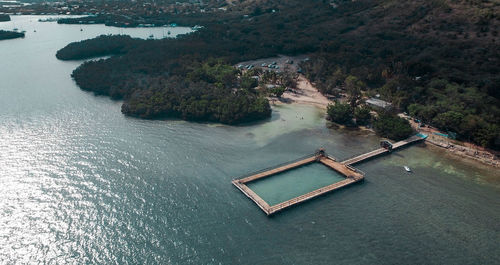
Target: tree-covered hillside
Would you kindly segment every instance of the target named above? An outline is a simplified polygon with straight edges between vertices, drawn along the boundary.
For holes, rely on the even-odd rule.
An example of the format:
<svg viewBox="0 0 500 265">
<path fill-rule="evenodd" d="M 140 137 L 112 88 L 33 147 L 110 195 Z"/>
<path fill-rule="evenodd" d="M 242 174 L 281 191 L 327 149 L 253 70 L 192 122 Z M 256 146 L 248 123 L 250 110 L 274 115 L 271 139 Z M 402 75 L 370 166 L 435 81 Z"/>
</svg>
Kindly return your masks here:
<svg viewBox="0 0 500 265">
<path fill-rule="evenodd" d="M 214 13 L 173 14 L 169 16 L 150 17 L 153 21 L 174 22 L 186 25 L 203 25 L 204 29 L 196 33 L 174 40 L 140 41 L 120 51 L 122 55 L 82 66 L 74 74 L 75 79 L 82 88 L 97 91 L 109 91 L 113 94 L 128 97 L 135 91 L 134 84 L 160 76 L 185 76 L 192 71 L 194 65 L 204 62 L 210 58 L 218 58 L 230 63 L 282 54 L 310 54 L 311 60 L 301 66 L 307 77 L 315 82 L 323 93 L 333 93 L 336 88 L 342 88 L 347 76 L 354 76 L 367 85 L 362 89 L 366 95 L 377 93 L 403 111 L 410 111 L 416 116 L 440 128 L 457 132 L 462 139 L 469 139 L 482 145 L 496 148 L 500 147 L 499 129 L 500 123 L 499 99 L 500 67 L 499 44 L 499 4 L 495 1 L 416 0 L 412 1 L 372 0 L 303 1 L 295 0 L 248 0 L 244 1 L 227 1 L 221 10 Z M 87 49 L 84 45 L 73 47 L 75 53 L 83 53 L 77 49 Z M 465 126 L 458 125 L 470 120 L 478 121 Z M 93 72 L 101 72 L 98 77 Z"/>
</svg>

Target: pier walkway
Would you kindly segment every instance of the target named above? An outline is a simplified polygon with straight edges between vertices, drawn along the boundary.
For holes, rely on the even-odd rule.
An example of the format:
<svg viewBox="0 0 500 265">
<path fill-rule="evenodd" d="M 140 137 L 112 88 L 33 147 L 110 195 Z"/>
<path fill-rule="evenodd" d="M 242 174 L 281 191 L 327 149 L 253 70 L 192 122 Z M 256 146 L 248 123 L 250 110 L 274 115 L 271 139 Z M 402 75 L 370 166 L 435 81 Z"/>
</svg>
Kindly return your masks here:
<svg viewBox="0 0 500 265">
<path fill-rule="evenodd" d="M 324 194 L 344 187 L 351 184 L 355 183 L 364 179 L 364 173 L 352 166 L 352 165 L 375 157 L 392 151 L 385 148 L 380 148 L 341 162 L 336 161 L 336 159 L 329 156 L 321 149 L 315 154 L 299 160 L 267 170 L 261 171 L 239 179 L 234 179 L 231 183 L 258 205 L 268 216 L 284 209 Z M 271 176 L 312 163 L 320 163 L 339 173 L 346 178 L 340 181 L 323 187 L 278 204 L 271 206 L 245 184 L 247 183 Z M 426 135 L 415 135 L 405 140 L 392 144 L 392 150 L 394 150 L 425 139 Z"/>
<path fill-rule="evenodd" d="M 259 173 L 250 176 L 239 180 L 241 182 L 245 183 L 253 181 L 262 178 L 277 174 L 298 167 L 311 163 L 316 161 L 316 156 L 312 156 L 296 162 L 295 162 L 276 168 Z"/>
<path fill-rule="evenodd" d="M 383 154 L 390 153 L 391 151 L 385 148 L 381 148 L 365 153 L 355 157 L 343 161 L 340 163 L 347 165 L 351 165 L 356 164 L 361 162 L 378 156 Z M 395 149 L 401 148 L 408 145 L 425 139 L 425 136 L 414 135 L 414 136 L 398 142 L 392 145 L 392 150 L 397 150 Z"/>
</svg>

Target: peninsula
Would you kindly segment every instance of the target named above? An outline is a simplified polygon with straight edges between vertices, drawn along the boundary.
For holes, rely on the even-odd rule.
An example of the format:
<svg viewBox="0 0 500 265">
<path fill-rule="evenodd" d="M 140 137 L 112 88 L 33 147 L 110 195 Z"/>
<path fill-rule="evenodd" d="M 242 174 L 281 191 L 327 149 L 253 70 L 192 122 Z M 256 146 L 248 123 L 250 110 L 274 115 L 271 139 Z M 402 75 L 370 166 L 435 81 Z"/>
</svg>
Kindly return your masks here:
<svg viewBox="0 0 500 265">
<path fill-rule="evenodd" d="M 202 11 L 177 12 L 170 15 L 142 18 L 142 24 L 154 24 L 155 19 L 164 19 L 158 24 L 200 25 L 204 27 L 195 33 L 172 40 L 139 40 L 128 46 L 129 40 L 104 37 L 86 42 L 100 44 L 87 48 L 82 44 L 77 53 L 90 57 L 107 53 L 120 55 L 108 59 L 85 63 L 72 74 L 80 88 L 126 100 L 122 111 L 127 114 L 148 118 L 168 116 L 233 123 L 232 119 L 219 119 L 220 114 L 213 114 L 209 103 L 200 103 L 202 97 L 207 97 L 217 101 L 221 99 L 217 96 L 232 91 L 236 97 L 261 110 L 259 115 L 245 115 L 254 112 L 246 107 L 241 110 L 233 105 L 222 108 L 228 113 L 243 111 L 243 118 L 233 121 L 245 121 L 268 116 L 267 106 L 260 109 L 260 98 L 274 94 L 282 94 L 279 90 L 245 89 L 252 76 L 245 76 L 244 70 L 226 78 L 235 82 L 222 82 L 213 77 L 195 74 L 215 66 L 208 60 L 215 59 L 221 65 L 234 65 L 239 62 L 276 56 L 280 54 L 293 55 L 308 54 L 309 60 L 300 63 L 301 74 L 327 97 L 335 99 L 347 95 L 350 111 L 340 104 L 329 113 L 345 113 L 354 117 L 345 122 L 362 121 L 367 110 L 356 110 L 365 97 L 377 96 L 381 99 L 391 103 L 394 110 L 407 113 L 413 118 L 456 136 L 460 140 L 467 140 L 484 147 L 500 150 L 500 94 L 497 88 L 499 65 L 499 21 L 490 15 L 499 11 L 497 6 L 477 2 L 433 1 L 363 1 L 306 2 L 293 0 L 279 3 L 272 1 L 244 1 Z M 197 94 L 196 104 L 188 104 L 199 116 L 173 106 L 161 96 L 172 92 L 158 92 L 158 83 L 168 83 L 176 95 L 186 87 L 191 87 L 192 82 L 225 89 L 223 93 L 208 89 L 209 94 Z M 399 125 L 398 119 L 391 118 L 382 124 Z M 191 98 L 191 92 L 181 96 Z M 113 17 L 106 19 L 110 24 Z M 447 19 L 433 19 L 440 16 Z"/>
<path fill-rule="evenodd" d="M 25 36 L 26 35 L 22 32 L 12 31 L 8 31 L 0 30 L 0 40 L 14 39 L 17 38 L 24 38 Z"/>
<path fill-rule="evenodd" d="M 6 14 L 0 14 L 0 22 L 4 22 L 9 21 L 11 20 L 10 16 Z"/>
</svg>

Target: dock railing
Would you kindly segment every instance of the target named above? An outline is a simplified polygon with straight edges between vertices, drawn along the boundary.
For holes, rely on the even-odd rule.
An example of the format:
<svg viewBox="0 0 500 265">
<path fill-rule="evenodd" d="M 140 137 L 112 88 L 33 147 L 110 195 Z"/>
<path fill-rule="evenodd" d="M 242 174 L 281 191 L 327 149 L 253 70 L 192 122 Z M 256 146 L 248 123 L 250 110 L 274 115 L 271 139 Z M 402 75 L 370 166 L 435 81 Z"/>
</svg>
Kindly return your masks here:
<svg viewBox="0 0 500 265">
<path fill-rule="evenodd" d="M 349 164 L 345 164 L 345 166 L 351 170 L 352 170 L 364 176 L 365 176 L 365 173 L 361 170 L 358 169 L 354 167 Z"/>
<path fill-rule="evenodd" d="M 235 186 L 254 202 L 268 215 L 275 213 L 289 207 L 327 193 L 344 187 L 363 180 L 365 176 L 364 172 L 351 165 L 385 154 L 390 153 L 387 149 L 381 148 L 350 158 L 340 162 L 334 157 L 329 155 L 322 148 L 313 153 L 299 158 L 243 175 L 238 178 L 234 178 L 232 182 Z M 272 206 L 267 203 L 257 194 L 245 185 L 255 180 L 271 176 L 306 165 L 316 162 L 321 163 L 343 175 L 346 179 L 328 185 L 278 204 Z M 426 135 L 416 135 L 398 142 L 393 145 L 394 149 L 398 149 L 418 141 L 425 139 Z"/>
<path fill-rule="evenodd" d="M 283 166 L 297 162 L 315 156 L 315 153 L 311 153 L 313 154 L 309 154 L 296 159 L 285 162 L 262 169 L 252 172 L 242 175 L 236 178 L 233 178 L 233 180 L 241 179 L 261 173 L 275 169 Z"/>
</svg>

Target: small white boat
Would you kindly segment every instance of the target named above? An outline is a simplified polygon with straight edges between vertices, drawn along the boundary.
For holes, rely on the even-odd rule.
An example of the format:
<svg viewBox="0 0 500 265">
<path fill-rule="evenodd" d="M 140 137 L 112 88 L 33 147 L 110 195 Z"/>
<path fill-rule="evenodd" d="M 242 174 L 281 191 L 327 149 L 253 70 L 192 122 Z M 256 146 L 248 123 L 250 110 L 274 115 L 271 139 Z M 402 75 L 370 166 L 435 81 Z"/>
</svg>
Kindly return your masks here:
<svg viewBox="0 0 500 265">
<path fill-rule="evenodd" d="M 404 168 L 407 172 L 411 172 L 411 170 L 408 166 L 404 166 Z"/>
</svg>

